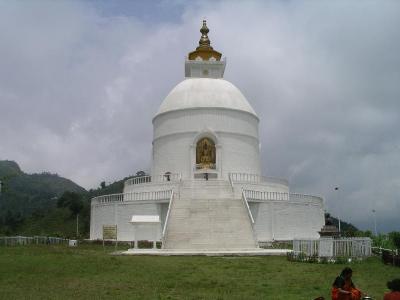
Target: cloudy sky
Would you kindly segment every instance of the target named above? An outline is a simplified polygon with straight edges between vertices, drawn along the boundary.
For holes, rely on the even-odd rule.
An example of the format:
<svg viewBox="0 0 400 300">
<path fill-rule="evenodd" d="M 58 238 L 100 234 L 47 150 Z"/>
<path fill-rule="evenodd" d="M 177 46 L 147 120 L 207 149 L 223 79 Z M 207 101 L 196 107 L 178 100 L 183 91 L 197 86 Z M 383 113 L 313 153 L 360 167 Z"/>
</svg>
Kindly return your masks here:
<svg viewBox="0 0 400 300">
<path fill-rule="evenodd" d="M 199 30 L 203 17 L 207 17 L 212 45 L 228 59 L 225 77 L 241 89 L 260 117 L 263 169 L 265 175 L 289 178 L 292 191 L 325 196 L 327 210 L 364 229 L 373 229 L 372 209 L 376 210 L 378 231 L 400 230 L 400 1 L 198 1 L 22 1 L 0 0 L 0 159 L 16 160 L 25 172 L 49 171 L 71 179 L 87 188 L 97 187 L 101 181 L 111 182 L 141 170 L 149 170 L 152 138 L 152 118 L 164 97 L 184 77 L 184 56 L 196 47 L 200 36 Z"/>
</svg>

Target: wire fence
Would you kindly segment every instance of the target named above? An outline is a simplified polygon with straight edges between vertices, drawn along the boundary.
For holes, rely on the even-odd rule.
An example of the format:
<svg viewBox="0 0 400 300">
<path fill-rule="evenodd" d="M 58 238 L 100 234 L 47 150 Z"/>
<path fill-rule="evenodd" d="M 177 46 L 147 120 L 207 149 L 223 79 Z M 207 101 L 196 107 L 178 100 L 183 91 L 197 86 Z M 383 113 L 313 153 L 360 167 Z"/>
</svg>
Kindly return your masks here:
<svg viewBox="0 0 400 300">
<path fill-rule="evenodd" d="M 58 237 L 36 236 L 31 237 L 21 236 L 3 236 L 1 237 L 0 238 L 0 246 L 17 246 L 21 245 L 42 244 L 50 245 L 59 244 L 63 244 L 67 245 L 69 243 L 69 239 L 60 238 Z"/>
</svg>

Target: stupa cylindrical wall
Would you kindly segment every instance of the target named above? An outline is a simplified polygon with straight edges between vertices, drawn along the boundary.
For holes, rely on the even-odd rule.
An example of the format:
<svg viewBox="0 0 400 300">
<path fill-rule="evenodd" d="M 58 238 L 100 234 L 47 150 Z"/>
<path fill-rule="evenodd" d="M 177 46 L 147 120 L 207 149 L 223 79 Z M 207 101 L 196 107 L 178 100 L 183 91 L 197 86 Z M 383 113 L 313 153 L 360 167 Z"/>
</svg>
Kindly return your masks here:
<svg viewBox="0 0 400 300">
<path fill-rule="evenodd" d="M 230 172 L 239 172 L 254 174 L 260 174 L 260 153 L 258 129 L 259 120 L 250 105 L 238 89 L 232 84 L 222 79 L 197 78 L 195 79 L 186 79 L 175 87 L 163 102 L 158 113 L 153 120 L 154 136 L 153 142 L 152 175 L 156 176 L 167 172 L 176 173 L 181 173 L 184 179 L 190 179 L 207 172 L 216 178 L 227 179 Z M 209 139 L 215 146 L 215 153 L 212 164 L 206 170 L 199 165 L 198 142 L 204 138 Z"/>
</svg>

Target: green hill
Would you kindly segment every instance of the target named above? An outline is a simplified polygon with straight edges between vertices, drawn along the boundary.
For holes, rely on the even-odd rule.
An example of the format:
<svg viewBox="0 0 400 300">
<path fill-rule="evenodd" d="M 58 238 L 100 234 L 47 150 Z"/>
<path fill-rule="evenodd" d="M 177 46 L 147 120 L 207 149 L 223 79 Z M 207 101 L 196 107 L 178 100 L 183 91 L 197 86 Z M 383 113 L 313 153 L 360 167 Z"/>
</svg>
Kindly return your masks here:
<svg viewBox="0 0 400 300">
<path fill-rule="evenodd" d="M 358 231 L 358 228 L 353 225 L 353 224 L 346 222 L 342 220 L 341 221 L 341 231 L 346 235 L 352 236 L 353 235 Z M 337 227 L 339 227 L 339 222 L 337 218 L 333 217 L 332 216 L 333 221 L 333 225 L 334 225 Z"/>
<path fill-rule="evenodd" d="M 70 191 L 85 194 L 86 190 L 70 180 L 51 173 L 45 172 L 38 174 L 26 174 L 19 168 L 18 164 L 12 161 L 0 161 L 0 181 L 2 181 L 2 191 L 0 195 L 0 217 L 4 217 L 7 212 L 14 214 L 19 214 L 22 218 L 31 215 L 34 211 L 38 211 L 56 206 L 57 198 L 62 195 L 65 191 Z"/>
<path fill-rule="evenodd" d="M 22 172 L 17 163 L 13 161 L 4 160 L 0 160 L 0 178 L 5 178 L 5 179 L 22 174 Z"/>
<path fill-rule="evenodd" d="M 0 234 L 43 235 L 54 235 L 68 237 L 75 236 L 76 230 L 76 215 L 66 207 L 58 207 L 57 204 L 61 196 L 66 192 L 73 192 L 79 195 L 82 202 L 83 208 L 79 214 L 79 231 L 82 236 L 88 236 L 90 219 L 90 199 L 94 197 L 107 194 L 122 193 L 125 180 L 131 177 L 124 178 L 108 185 L 102 182 L 98 188 L 87 191 L 83 188 L 70 180 L 51 173 L 45 172 L 33 174 L 28 174 L 22 171 L 17 163 L 13 161 L 4 160 L 0 160 L 0 180 L 2 183 L 2 189 L 0 195 Z M 143 175 L 145 172 L 139 172 L 136 176 Z"/>
</svg>

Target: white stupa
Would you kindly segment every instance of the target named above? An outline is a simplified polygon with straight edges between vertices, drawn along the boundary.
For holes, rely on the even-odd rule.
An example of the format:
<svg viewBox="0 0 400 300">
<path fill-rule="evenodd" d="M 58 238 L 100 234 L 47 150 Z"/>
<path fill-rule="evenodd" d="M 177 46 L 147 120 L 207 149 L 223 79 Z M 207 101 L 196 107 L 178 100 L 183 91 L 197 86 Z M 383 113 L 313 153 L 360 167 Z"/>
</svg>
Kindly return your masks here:
<svg viewBox="0 0 400 300">
<path fill-rule="evenodd" d="M 287 180 L 262 176 L 260 159 L 259 118 L 240 90 L 231 83 L 223 79 L 226 61 L 221 59 L 222 55 L 211 47 L 206 22 L 202 23 L 200 44 L 185 60 L 185 79 L 173 88 L 161 104 L 153 120 L 154 129 L 151 176 L 136 177 L 126 181 L 123 194 L 103 196 L 92 198 L 90 239 L 103 239 L 103 225 L 118 225 L 118 240 L 129 241 L 133 239 L 150 240 L 154 239 L 154 230 L 143 224 L 134 229 L 129 222 L 134 215 L 149 216 L 159 215 L 161 221 L 156 229 L 156 239 L 162 241 L 165 249 L 239 249 L 257 247 L 260 243 L 276 240 L 290 240 L 294 238 L 316 238 L 324 223 L 323 199 L 315 196 L 290 193 Z"/>
</svg>

